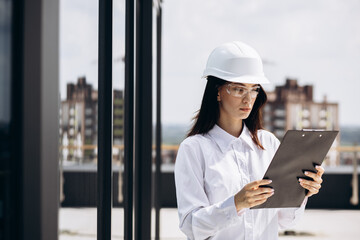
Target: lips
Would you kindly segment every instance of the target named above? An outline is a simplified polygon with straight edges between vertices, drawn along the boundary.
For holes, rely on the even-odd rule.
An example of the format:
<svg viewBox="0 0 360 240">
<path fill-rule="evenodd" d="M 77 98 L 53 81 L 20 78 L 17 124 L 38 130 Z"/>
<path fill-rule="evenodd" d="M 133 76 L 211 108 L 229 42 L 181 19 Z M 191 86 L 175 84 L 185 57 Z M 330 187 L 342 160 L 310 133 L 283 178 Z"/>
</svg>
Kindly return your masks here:
<svg viewBox="0 0 360 240">
<path fill-rule="evenodd" d="M 241 108 L 239 109 L 246 112 L 250 112 L 251 110 L 251 108 Z"/>
</svg>

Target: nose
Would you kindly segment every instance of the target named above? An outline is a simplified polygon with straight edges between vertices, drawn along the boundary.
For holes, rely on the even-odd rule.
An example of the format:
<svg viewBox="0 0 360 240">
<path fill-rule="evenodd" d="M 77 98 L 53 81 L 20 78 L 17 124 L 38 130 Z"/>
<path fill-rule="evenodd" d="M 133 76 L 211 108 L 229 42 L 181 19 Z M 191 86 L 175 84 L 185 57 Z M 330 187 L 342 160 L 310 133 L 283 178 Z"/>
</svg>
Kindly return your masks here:
<svg viewBox="0 0 360 240">
<path fill-rule="evenodd" d="M 249 91 L 247 92 L 246 93 L 244 97 L 243 96 L 243 101 L 244 103 L 248 103 L 251 102 L 251 96 Z"/>
</svg>

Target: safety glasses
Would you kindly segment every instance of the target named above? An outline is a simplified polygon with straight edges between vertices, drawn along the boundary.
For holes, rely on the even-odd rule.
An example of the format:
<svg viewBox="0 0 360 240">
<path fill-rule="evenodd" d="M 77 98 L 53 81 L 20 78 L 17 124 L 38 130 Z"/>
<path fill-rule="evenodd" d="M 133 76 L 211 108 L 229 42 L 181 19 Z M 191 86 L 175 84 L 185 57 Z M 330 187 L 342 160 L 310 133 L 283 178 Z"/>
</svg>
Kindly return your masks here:
<svg viewBox="0 0 360 240">
<path fill-rule="evenodd" d="M 230 83 L 226 85 L 226 90 L 229 95 L 239 98 L 242 98 L 249 94 L 252 99 L 257 97 L 258 94 L 260 89 L 260 86 L 257 86 L 249 88 L 239 85 Z"/>
</svg>

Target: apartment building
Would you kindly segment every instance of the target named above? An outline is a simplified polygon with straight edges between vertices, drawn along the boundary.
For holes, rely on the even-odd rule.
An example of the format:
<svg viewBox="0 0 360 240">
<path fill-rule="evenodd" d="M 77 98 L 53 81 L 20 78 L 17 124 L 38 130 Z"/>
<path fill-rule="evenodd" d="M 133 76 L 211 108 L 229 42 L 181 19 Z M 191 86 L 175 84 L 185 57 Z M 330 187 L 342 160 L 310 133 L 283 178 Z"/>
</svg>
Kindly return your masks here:
<svg viewBox="0 0 360 240">
<path fill-rule="evenodd" d="M 292 129 L 298 130 L 307 129 L 314 129 L 335 130 L 339 130 L 339 118 L 338 103 L 328 102 L 326 96 L 324 98 L 322 102 L 315 102 L 313 99 L 313 86 L 311 85 L 299 86 L 296 79 L 286 79 L 284 86 L 276 86 L 275 90 L 267 93 L 268 95 L 268 101 L 263 110 L 263 119 L 265 128 L 272 132 L 280 139 L 282 139 L 286 131 Z M 334 151 L 330 151 L 326 160 L 326 164 L 331 165 L 339 165 L 339 155 Z M 340 143 L 339 135 L 333 145 L 337 147 Z"/>
<path fill-rule="evenodd" d="M 93 89 L 92 85 L 87 83 L 85 77 L 79 77 L 76 84 L 71 83 L 67 84 L 67 93 L 66 100 L 61 102 L 60 115 L 60 141 L 63 148 L 61 153 L 64 160 L 85 161 L 92 161 L 96 159 L 97 153 L 98 113 L 98 91 Z M 123 90 L 113 90 L 113 143 L 118 146 L 123 144 L 123 119 L 124 111 Z M 114 152 L 118 155 L 120 154 L 119 150 Z"/>
</svg>

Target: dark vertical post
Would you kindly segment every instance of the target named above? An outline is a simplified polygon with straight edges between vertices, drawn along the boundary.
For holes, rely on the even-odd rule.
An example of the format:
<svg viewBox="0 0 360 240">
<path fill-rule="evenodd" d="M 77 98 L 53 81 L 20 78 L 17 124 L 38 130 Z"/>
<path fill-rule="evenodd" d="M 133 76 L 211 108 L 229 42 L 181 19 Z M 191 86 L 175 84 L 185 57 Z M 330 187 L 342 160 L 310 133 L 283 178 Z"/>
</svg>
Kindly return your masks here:
<svg viewBox="0 0 360 240">
<path fill-rule="evenodd" d="M 11 113 L 10 138 L 11 154 L 10 169 L 11 173 L 10 178 L 10 191 L 9 208 L 6 210 L 11 213 L 11 216 L 7 223 L 9 228 L 5 230 L 4 238 L 16 240 L 24 239 L 23 231 L 24 227 L 23 216 L 24 211 L 22 201 L 24 199 L 23 180 L 24 175 L 23 162 L 24 157 L 23 152 L 18 150 L 24 148 L 23 144 L 24 122 L 24 95 L 18 93 L 23 93 L 24 89 L 24 39 L 24 1 L 22 0 L 12 2 L 12 24 L 11 29 L 12 33 L 11 40 L 12 56 L 11 61 Z"/>
<path fill-rule="evenodd" d="M 156 160 L 155 181 L 155 236 L 155 240 L 160 240 L 160 220 L 161 196 L 160 192 L 161 184 L 161 145 L 162 141 L 161 134 L 161 56 L 162 50 L 161 52 L 162 38 L 161 40 L 162 34 L 162 10 L 161 1 L 159 1 L 159 7 L 157 13 L 157 23 L 156 21 L 157 27 L 156 26 L 157 32 L 156 31 L 157 36 L 156 38 L 157 42 L 156 47 L 157 52 L 156 73 L 157 78 L 156 87 L 157 87 L 156 94 Z"/>
<path fill-rule="evenodd" d="M 18 151 L 22 151 L 20 166 L 22 170 L 22 192 L 21 207 L 23 211 L 21 220 L 23 225 L 22 234 L 24 238 L 41 240 L 58 238 L 59 180 L 58 176 L 59 122 L 59 104 L 58 100 L 59 88 L 59 44 L 58 40 L 59 20 L 59 0 L 34 0 L 30 1 L 24 1 L 23 9 L 24 13 L 23 20 L 23 58 L 22 67 L 23 74 L 17 75 L 22 77 L 22 92 L 17 93 L 23 95 L 22 110 L 22 146 Z"/>
<path fill-rule="evenodd" d="M 112 0 L 101 0 L 99 3 L 99 36 L 98 83 L 98 158 L 97 201 L 97 240 L 111 240 L 111 227 L 112 187 L 112 105 L 113 98 L 112 81 L 112 6 Z"/>
<path fill-rule="evenodd" d="M 151 188 L 152 144 L 152 6 L 153 2 L 149 0 L 137 0 L 136 9 L 136 89 L 135 102 L 136 106 L 135 121 L 135 240 L 151 239 Z"/>
<path fill-rule="evenodd" d="M 124 133 L 124 180 L 125 183 L 124 188 L 124 240 L 132 240 L 133 206 L 133 156 L 134 116 L 134 31 L 135 27 L 134 22 L 134 7 L 135 3 L 134 0 L 126 0 L 126 24 L 125 55 L 125 107 L 124 126 L 125 124 Z"/>
</svg>

